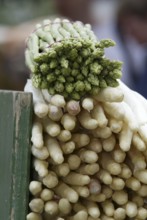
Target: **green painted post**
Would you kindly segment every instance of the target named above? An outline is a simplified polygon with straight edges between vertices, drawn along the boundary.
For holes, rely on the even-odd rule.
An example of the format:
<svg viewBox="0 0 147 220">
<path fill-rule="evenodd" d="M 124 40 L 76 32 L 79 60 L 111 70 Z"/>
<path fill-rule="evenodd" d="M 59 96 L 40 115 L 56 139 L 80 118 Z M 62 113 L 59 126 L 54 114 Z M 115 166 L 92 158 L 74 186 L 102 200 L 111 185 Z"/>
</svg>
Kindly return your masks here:
<svg viewBox="0 0 147 220">
<path fill-rule="evenodd" d="M 29 195 L 28 188 L 30 172 L 30 136 L 32 116 L 32 98 L 31 94 L 22 92 L 0 91 L 0 220 L 25 220 L 28 206 L 28 199 Z"/>
</svg>

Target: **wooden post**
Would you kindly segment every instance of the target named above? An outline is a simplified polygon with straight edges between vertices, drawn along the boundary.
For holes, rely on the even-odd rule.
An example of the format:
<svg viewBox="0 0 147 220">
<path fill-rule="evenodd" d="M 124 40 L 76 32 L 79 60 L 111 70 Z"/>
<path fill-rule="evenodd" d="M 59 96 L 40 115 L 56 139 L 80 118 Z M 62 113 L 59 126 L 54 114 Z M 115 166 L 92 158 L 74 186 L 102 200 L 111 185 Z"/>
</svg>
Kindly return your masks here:
<svg viewBox="0 0 147 220">
<path fill-rule="evenodd" d="M 22 92 L 0 91 L 0 220 L 25 220 L 27 212 L 28 204 L 28 200 L 29 194 L 28 189 L 30 170 L 30 135 L 32 116 L 32 98 L 31 94 Z"/>
</svg>

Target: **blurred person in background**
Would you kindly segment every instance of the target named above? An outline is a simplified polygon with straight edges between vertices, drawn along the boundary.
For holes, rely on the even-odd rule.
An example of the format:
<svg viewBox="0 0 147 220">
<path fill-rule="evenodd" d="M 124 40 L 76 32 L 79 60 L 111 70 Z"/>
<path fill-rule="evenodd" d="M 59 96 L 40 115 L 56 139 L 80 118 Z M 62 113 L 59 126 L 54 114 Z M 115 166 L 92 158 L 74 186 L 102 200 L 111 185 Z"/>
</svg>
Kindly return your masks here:
<svg viewBox="0 0 147 220">
<path fill-rule="evenodd" d="M 146 86 L 147 80 L 147 0 L 124 0 L 119 2 L 116 14 L 114 17 L 105 24 L 94 29 L 99 39 L 107 38 L 111 38 L 116 42 L 116 46 L 114 48 L 106 50 L 106 56 L 110 58 L 110 59 L 114 59 L 123 61 L 123 73 L 122 80 L 131 88 L 135 90 L 141 94 L 147 99 L 147 84 Z"/>
</svg>

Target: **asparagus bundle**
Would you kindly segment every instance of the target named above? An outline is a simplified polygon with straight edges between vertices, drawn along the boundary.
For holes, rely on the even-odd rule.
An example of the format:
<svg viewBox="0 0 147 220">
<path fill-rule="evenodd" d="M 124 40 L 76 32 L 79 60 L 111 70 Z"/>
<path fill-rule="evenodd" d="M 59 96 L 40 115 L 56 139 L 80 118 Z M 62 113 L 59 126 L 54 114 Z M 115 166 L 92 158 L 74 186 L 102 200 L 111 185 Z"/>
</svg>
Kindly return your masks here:
<svg viewBox="0 0 147 220">
<path fill-rule="evenodd" d="M 34 119 L 32 129 L 31 146 L 33 169 L 29 189 L 32 196 L 29 203 L 30 212 L 25 219 L 30 220 L 122 220 L 126 219 L 143 220 L 147 219 L 147 207 L 146 203 L 147 189 L 147 100 L 137 93 L 131 90 L 118 79 L 121 74 L 121 64 L 117 62 L 107 60 L 104 56 L 104 46 L 112 44 L 110 40 L 98 42 L 96 38 L 87 25 L 78 22 L 72 23 L 68 21 L 55 20 L 54 22 L 44 21 L 42 26 L 39 26 L 29 38 L 27 42 L 28 46 L 26 50 L 26 61 L 31 71 L 31 79 L 26 82 L 25 91 L 33 94 Z M 61 83 L 64 89 L 61 91 L 57 90 L 56 84 L 62 76 L 66 81 Z M 85 65 L 87 59 L 87 74 L 83 74 L 82 69 Z M 49 77 L 54 77 L 55 81 L 48 81 Z M 77 84 L 84 90 L 77 90 Z M 78 72 L 73 77 L 73 70 Z M 71 76 L 74 81 L 68 81 Z M 71 90 L 66 89 L 67 83 L 68 85 Z M 69 71 L 65 75 L 65 69 Z M 91 74 L 94 76 L 91 82 Z M 89 84 L 89 90 L 85 90 Z M 96 85 L 91 84 L 98 81 Z M 76 68 L 73 66 L 76 62 Z M 83 84 L 79 84 L 80 80 Z M 37 79 L 41 81 L 34 81 Z"/>
<path fill-rule="evenodd" d="M 115 61 L 111 61 L 104 57 L 104 48 L 116 45 L 112 40 L 104 40 L 98 41 L 91 29 L 90 25 L 85 25 L 78 21 L 73 23 L 65 19 L 64 20 L 56 19 L 54 21 L 46 20 L 41 24 L 36 25 L 36 29 L 29 37 L 27 41 L 27 48 L 25 52 L 26 59 L 26 63 L 31 72 L 33 85 L 37 88 L 43 89 L 47 89 L 51 95 L 58 93 L 62 94 L 65 98 L 70 99 L 80 100 L 80 98 L 86 94 L 97 94 L 100 88 L 104 88 L 108 86 L 116 87 L 118 84 L 117 79 L 121 77 L 121 62 Z"/>
<path fill-rule="evenodd" d="M 115 88 L 108 87 L 101 90 L 97 96 L 88 96 L 78 101 L 72 100 L 66 101 L 63 96 L 56 94 L 52 96 L 39 89 L 33 87 L 31 80 L 28 80 L 24 91 L 33 92 L 34 109 L 35 117 L 33 122 L 31 139 L 32 143 L 31 149 L 33 157 L 33 168 L 32 172 L 33 176 L 31 180 L 29 188 L 32 195 L 29 205 L 31 211 L 27 216 L 27 220 L 102 220 L 147 219 L 147 208 L 146 204 L 147 188 L 147 110 L 147 101 L 142 96 L 126 87 L 121 81 L 119 86 Z M 134 107 L 138 101 L 138 106 Z"/>
</svg>

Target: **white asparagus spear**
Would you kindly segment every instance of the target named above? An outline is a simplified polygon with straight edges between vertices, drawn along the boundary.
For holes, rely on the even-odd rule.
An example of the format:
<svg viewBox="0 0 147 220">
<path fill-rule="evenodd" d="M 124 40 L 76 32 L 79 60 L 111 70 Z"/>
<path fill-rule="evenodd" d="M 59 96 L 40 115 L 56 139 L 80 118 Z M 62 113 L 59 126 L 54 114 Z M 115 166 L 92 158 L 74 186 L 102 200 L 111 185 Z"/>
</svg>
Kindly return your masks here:
<svg viewBox="0 0 147 220">
<path fill-rule="evenodd" d="M 114 191 L 113 195 L 112 196 L 113 201 L 117 203 L 119 205 L 123 205 L 127 203 L 128 201 L 128 196 L 127 192 L 123 191 L 125 190 L 122 190 L 118 191 Z"/>
<path fill-rule="evenodd" d="M 126 186 L 134 191 L 138 191 L 140 189 L 141 185 L 141 184 L 139 180 L 132 176 L 131 178 L 130 176 L 130 178 L 126 180 Z"/>
<path fill-rule="evenodd" d="M 93 164 L 93 163 L 97 162 L 98 158 L 97 152 L 96 154 L 94 151 L 83 149 L 81 149 L 78 154 L 79 154 L 79 156 L 82 162 L 83 161 L 85 163 Z"/>
<path fill-rule="evenodd" d="M 34 212 L 31 212 L 27 215 L 26 220 L 43 220 L 42 216 L 41 215 Z"/>
<path fill-rule="evenodd" d="M 80 122 L 80 123 L 83 127 L 84 128 L 90 130 L 96 129 L 98 126 L 98 121 L 92 118 L 89 112 L 85 110 L 82 110 L 78 116 L 78 118 Z"/>
<path fill-rule="evenodd" d="M 44 144 L 43 135 L 43 127 L 40 121 L 39 120 L 35 120 L 33 123 L 32 128 L 32 133 L 31 140 L 33 144 L 36 148 L 42 148 Z"/>
<path fill-rule="evenodd" d="M 83 174 L 88 175 L 92 175 L 96 174 L 99 170 L 100 168 L 98 163 L 94 163 L 90 164 L 84 164 L 80 166 L 77 170 L 77 172 Z"/>
<path fill-rule="evenodd" d="M 142 139 L 138 133 L 134 133 L 133 135 L 132 142 L 133 144 L 136 148 L 137 149 L 140 151 L 143 151 L 143 153 L 146 149 L 146 145 L 144 141 Z"/>
<path fill-rule="evenodd" d="M 128 126 L 128 128 L 129 126 L 131 130 L 136 131 L 138 131 L 136 130 L 140 127 L 139 126 L 138 122 L 134 113 L 130 107 L 127 103 L 123 101 L 122 103 L 123 105 L 125 114 L 124 115 L 124 121 Z"/>
<path fill-rule="evenodd" d="M 133 93 L 136 97 L 136 99 L 140 99 L 138 100 L 142 103 L 143 107 L 147 113 L 147 102 L 146 98 L 145 98 L 140 94 L 137 92 L 132 90 Z"/>
<path fill-rule="evenodd" d="M 99 180 L 97 179 L 91 178 L 89 185 L 89 188 L 90 194 L 99 194 L 101 191 L 101 184 Z"/>
<path fill-rule="evenodd" d="M 53 199 L 54 193 L 52 190 L 45 188 L 44 188 L 41 193 L 40 196 L 43 201 L 45 201 L 45 202 Z"/>
<path fill-rule="evenodd" d="M 114 102 L 115 103 L 104 102 L 103 105 L 103 107 L 106 113 L 113 118 L 114 118 L 121 121 L 122 120 L 124 119 L 125 111 L 124 112 L 124 107 L 122 103 L 118 103 Z"/>
<path fill-rule="evenodd" d="M 76 148 L 80 148 L 85 146 L 89 144 L 90 140 L 90 137 L 86 134 L 79 133 L 75 133 L 74 135 L 73 133 L 71 140 L 74 141 L 75 145 L 76 143 Z"/>
<path fill-rule="evenodd" d="M 143 106 L 141 101 L 139 100 L 141 99 L 137 99 L 136 96 L 135 96 L 133 91 L 126 86 L 123 82 L 119 80 L 120 85 L 119 87 L 123 90 L 124 96 L 124 100 L 130 107 L 134 113 L 138 123 L 139 123 L 139 126 L 144 125 L 146 122 L 147 124 L 147 114 L 146 110 Z"/>
<path fill-rule="evenodd" d="M 114 213 L 114 211 L 115 209 L 113 204 L 111 200 L 107 200 L 103 202 L 102 203 L 102 207 L 105 214 L 106 215 L 109 217 L 112 217 Z"/>
<path fill-rule="evenodd" d="M 144 141 L 147 143 L 147 123 L 143 123 L 145 124 L 139 126 L 138 132 L 143 140 Z"/>
<path fill-rule="evenodd" d="M 134 172 L 134 176 L 142 183 L 147 184 L 147 169 L 142 169 L 144 170 L 137 170 Z"/>
<path fill-rule="evenodd" d="M 69 164 L 67 163 L 63 163 L 58 165 L 57 165 L 52 168 L 56 173 L 58 176 L 62 176 L 63 177 L 68 175 L 70 171 Z"/>
<path fill-rule="evenodd" d="M 100 217 L 100 211 L 99 207 L 97 203 L 92 201 L 84 200 L 83 203 L 85 206 L 89 215 L 92 217 L 96 219 L 99 217 Z"/>
<path fill-rule="evenodd" d="M 116 145 L 114 150 L 111 152 L 112 158 L 113 158 L 115 162 L 120 163 L 124 162 L 126 155 L 126 153 L 119 148 L 119 145 Z"/>
<path fill-rule="evenodd" d="M 111 188 L 116 191 L 119 190 L 123 190 L 125 186 L 125 184 L 124 180 L 118 177 L 113 177 L 112 182 L 110 185 Z"/>
<path fill-rule="evenodd" d="M 37 196 L 42 190 L 42 183 L 38 181 L 31 181 L 29 185 L 29 191 L 30 191 L 32 195 Z"/>
<path fill-rule="evenodd" d="M 47 148 L 45 146 L 40 149 L 41 148 L 37 148 L 33 145 L 31 148 L 31 151 L 35 158 L 36 157 L 38 159 L 43 160 L 47 159 L 49 157 L 49 153 Z"/>
<path fill-rule="evenodd" d="M 63 154 L 58 141 L 54 138 L 47 136 L 46 135 L 45 143 L 49 152 L 50 156 L 56 164 L 60 164 L 63 163 L 64 159 Z"/>
<path fill-rule="evenodd" d="M 128 155 L 133 165 L 133 169 L 134 171 L 139 170 L 145 169 L 146 167 L 146 163 L 145 158 L 142 152 L 138 151 L 136 148 L 132 147 L 132 148 L 128 153 Z"/>
<path fill-rule="evenodd" d="M 105 139 L 110 137 L 112 133 L 110 128 L 108 127 L 106 127 L 102 128 L 98 127 L 94 130 L 92 130 L 92 133 L 94 137 L 99 138 Z"/>
<path fill-rule="evenodd" d="M 129 200 L 126 204 L 125 209 L 126 207 L 126 215 L 130 218 L 134 218 L 137 214 L 138 210 L 137 212 L 137 205 L 134 203 L 130 201 Z"/>
<path fill-rule="evenodd" d="M 59 207 L 59 211 L 64 215 L 68 215 L 71 211 L 72 207 L 69 201 L 65 198 L 61 198 L 59 201 L 58 205 Z"/>
<path fill-rule="evenodd" d="M 70 172 L 67 176 L 63 178 L 63 181 L 67 183 L 67 184 L 74 185 L 82 186 L 86 185 L 90 183 L 90 177 L 87 175 L 77 174 L 79 173 L 74 172 Z"/>
<path fill-rule="evenodd" d="M 141 207 L 138 209 L 137 216 L 135 216 L 139 219 L 143 220 L 147 219 L 147 209 L 146 209 L 142 207 Z"/>
<path fill-rule="evenodd" d="M 87 97 L 83 99 L 81 104 L 83 108 L 84 109 L 89 112 L 94 108 L 94 102 L 93 98 Z"/>
<path fill-rule="evenodd" d="M 121 166 L 121 173 L 119 175 L 121 178 L 126 179 L 130 178 L 132 176 L 132 172 L 128 165 L 127 165 L 124 163 L 122 163 Z"/>
<path fill-rule="evenodd" d="M 64 129 L 69 130 L 70 131 L 74 129 L 76 125 L 76 121 L 77 121 L 76 117 L 67 113 L 63 115 L 61 119 L 61 124 L 63 125 Z"/>
<path fill-rule="evenodd" d="M 112 132 L 117 134 L 122 130 L 123 124 L 124 122 L 120 120 L 115 119 L 115 118 L 110 117 L 108 118 L 109 120 L 108 125 L 110 128 Z"/>
<path fill-rule="evenodd" d="M 43 125 L 44 131 L 50 135 L 50 136 L 55 137 L 59 135 L 61 130 L 60 125 L 56 122 L 52 121 L 50 118 L 46 117 L 43 119 Z"/>
<path fill-rule="evenodd" d="M 73 216 L 72 217 L 68 217 L 67 220 L 87 220 L 88 216 L 87 212 L 83 210 L 81 211 L 80 211 Z"/>
<path fill-rule="evenodd" d="M 47 201 L 44 206 L 44 209 L 45 213 L 46 213 L 53 217 L 54 216 L 57 214 L 58 214 L 59 209 L 58 204 L 56 201 Z"/>
<path fill-rule="evenodd" d="M 114 218 L 118 220 L 124 220 L 126 217 L 126 212 L 124 208 L 118 207 L 120 208 L 115 209 L 114 212 Z"/>
<path fill-rule="evenodd" d="M 79 197 L 78 193 L 69 186 L 63 182 L 59 182 L 59 183 L 54 189 L 55 193 L 60 196 L 64 198 L 67 198 L 69 202 L 74 203 L 76 203 L 77 202 Z"/>
<path fill-rule="evenodd" d="M 103 169 L 106 169 L 109 173 L 113 175 L 117 175 L 121 173 L 121 165 L 117 163 L 114 161 L 109 153 L 105 153 L 105 152 L 101 154 L 100 161 L 101 166 L 102 164 Z"/>
<path fill-rule="evenodd" d="M 95 175 L 106 185 L 110 185 L 112 182 L 112 177 L 110 173 L 108 171 L 101 168 L 97 174 Z"/>
<path fill-rule="evenodd" d="M 125 124 L 124 124 L 122 129 L 119 134 L 119 144 L 121 149 L 126 152 L 127 151 L 129 151 L 131 147 L 131 145 L 133 134 L 132 130 Z"/>
<path fill-rule="evenodd" d="M 49 111 L 48 109 L 48 115 L 51 120 L 55 121 L 59 121 L 63 115 L 63 112 L 61 107 L 58 107 L 54 105 L 50 104 L 48 106 Z"/>
<path fill-rule="evenodd" d="M 90 142 L 87 148 L 90 150 L 95 151 L 93 152 L 100 153 L 102 150 L 102 145 L 101 141 L 97 138 L 91 138 Z"/>
<path fill-rule="evenodd" d="M 51 97 L 51 96 L 48 91 L 47 89 L 43 89 L 41 90 L 44 100 L 48 103 L 50 103 Z"/>
<path fill-rule="evenodd" d="M 119 88 L 118 87 L 114 88 L 110 87 L 106 87 L 108 88 L 101 89 L 99 93 L 94 97 L 97 101 L 106 102 L 120 102 L 122 101 L 124 96 L 123 91 Z"/>
<path fill-rule="evenodd" d="M 43 212 L 44 204 L 43 200 L 39 198 L 35 198 L 31 200 L 29 204 L 29 206 L 31 210 L 32 211 L 38 213 L 42 214 L 41 213 Z"/>
<path fill-rule="evenodd" d="M 80 186 L 72 185 L 72 188 L 78 193 L 80 197 L 84 197 L 84 198 L 88 197 L 90 193 L 88 187 L 86 186 Z"/>
<path fill-rule="evenodd" d="M 32 85 L 32 82 L 29 78 L 29 81 L 28 79 L 24 89 L 25 92 L 29 92 L 32 93 L 33 97 L 34 111 L 35 114 L 40 118 L 42 118 L 46 116 L 48 112 L 48 106 L 45 102 L 42 95 L 41 90 L 40 90 L 36 88 Z"/>
<path fill-rule="evenodd" d="M 115 147 L 116 141 L 115 136 L 112 134 L 111 136 L 107 138 L 102 140 L 102 144 L 104 151 L 108 152 L 113 151 L 114 147 Z"/>
<path fill-rule="evenodd" d="M 71 132 L 67 130 L 61 130 L 60 134 L 57 136 L 58 140 L 62 142 L 65 142 L 70 140 L 71 138 Z"/>
<path fill-rule="evenodd" d="M 62 95 L 56 94 L 52 96 L 50 102 L 52 104 L 58 107 L 64 107 L 66 103 L 64 97 Z"/>
<path fill-rule="evenodd" d="M 50 189 L 55 188 L 53 187 L 57 186 L 58 182 L 58 178 L 55 172 L 51 171 L 49 171 L 47 176 L 44 177 L 42 181 L 44 185 Z"/>
<path fill-rule="evenodd" d="M 68 113 L 74 116 L 76 115 L 81 111 L 80 104 L 79 102 L 74 100 L 71 100 L 67 102 L 66 109 Z"/>
<path fill-rule="evenodd" d="M 38 174 L 40 176 L 38 177 L 42 177 L 41 178 L 46 176 L 48 173 L 48 167 L 49 163 L 47 161 L 43 160 L 42 160 L 35 158 L 33 162 L 34 166 L 34 168 Z"/>
<path fill-rule="evenodd" d="M 61 148 L 64 154 L 69 154 L 73 152 L 75 148 L 75 143 L 73 141 L 69 141 L 65 143 L 60 143 Z"/>
<path fill-rule="evenodd" d="M 67 159 L 67 160 L 70 170 L 77 170 L 81 163 L 81 160 L 79 156 L 75 154 L 70 154 L 68 158 Z"/>
<path fill-rule="evenodd" d="M 99 128 L 100 127 L 106 127 L 108 123 L 108 120 L 105 114 L 103 107 L 98 103 L 94 106 L 94 107 L 92 111 L 91 112 L 92 119 L 93 117 L 96 121 L 97 120 Z"/>
</svg>

